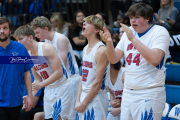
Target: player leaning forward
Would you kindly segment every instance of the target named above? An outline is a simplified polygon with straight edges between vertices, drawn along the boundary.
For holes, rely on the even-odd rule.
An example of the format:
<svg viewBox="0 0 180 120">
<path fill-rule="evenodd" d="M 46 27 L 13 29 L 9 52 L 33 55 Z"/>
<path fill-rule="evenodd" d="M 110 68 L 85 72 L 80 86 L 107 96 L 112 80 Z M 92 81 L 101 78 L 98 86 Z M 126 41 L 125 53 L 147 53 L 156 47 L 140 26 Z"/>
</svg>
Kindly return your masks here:
<svg viewBox="0 0 180 120">
<path fill-rule="evenodd" d="M 164 85 L 165 81 L 165 69 L 164 65 L 166 60 L 167 53 L 170 42 L 169 32 L 163 27 L 151 24 L 153 20 L 153 9 L 148 5 L 143 3 L 139 3 L 131 6 L 126 14 L 130 19 L 131 27 L 128 27 L 122 24 L 125 34 L 123 34 L 122 39 L 114 50 L 113 45 L 110 35 L 104 27 L 105 32 L 103 33 L 101 30 L 100 34 L 102 38 L 107 44 L 107 53 L 109 61 L 113 64 L 120 60 L 124 55 L 126 59 L 126 67 L 124 89 L 122 98 L 121 109 L 121 120 L 139 120 L 150 119 L 159 120 L 161 119 L 163 110 L 165 105 L 166 97 Z"/>
<path fill-rule="evenodd" d="M 105 25 L 103 21 L 97 17 L 93 15 L 89 16 L 84 19 L 82 34 L 82 35 L 86 37 L 88 41 L 88 45 L 84 48 L 83 52 L 83 56 L 82 71 L 83 71 L 82 78 L 79 83 L 78 92 L 77 96 L 75 109 L 79 112 L 79 119 L 82 120 L 92 118 L 90 119 L 101 120 L 106 120 L 108 108 L 108 99 L 105 82 L 110 79 L 109 77 L 110 71 L 109 67 L 110 69 L 109 63 L 107 58 L 106 49 L 105 45 L 100 40 L 99 31 L 102 30 L 104 25 Z"/>
<path fill-rule="evenodd" d="M 28 25 L 25 25 L 20 27 L 15 31 L 14 36 L 17 40 L 25 46 L 27 50 L 31 51 L 31 55 L 34 56 L 41 56 L 41 63 L 43 59 L 48 61 L 43 64 L 35 64 L 32 70 L 35 80 L 33 84 L 33 90 L 34 88 L 33 94 L 36 94 L 38 90 L 44 87 L 45 87 L 44 96 L 44 119 L 47 120 L 65 120 L 74 119 L 74 115 L 76 115 L 72 112 L 69 112 L 69 110 L 74 109 L 74 105 L 72 109 L 72 106 L 74 102 L 74 91 L 71 91 L 74 86 L 73 85 L 68 78 L 67 70 L 66 69 L 64 64 L 55 47 L 52 45 L 48 43 L 40 42 L 35 41 L 35 34 L 32 28 Z"/>
</svg>

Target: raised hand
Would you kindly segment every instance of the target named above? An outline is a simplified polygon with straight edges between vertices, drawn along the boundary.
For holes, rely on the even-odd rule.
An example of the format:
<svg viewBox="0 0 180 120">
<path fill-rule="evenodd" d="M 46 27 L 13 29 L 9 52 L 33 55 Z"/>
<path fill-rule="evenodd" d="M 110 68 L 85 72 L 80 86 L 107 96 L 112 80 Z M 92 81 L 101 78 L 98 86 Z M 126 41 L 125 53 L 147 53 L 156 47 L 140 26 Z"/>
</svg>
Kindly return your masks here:
<svg viewBox="0 0 180 120">
<path fill-rule="evenodd" d="M 100 35 L 102 40 L 107 43 L 108 42 L 112 42 L 112 40 L 110 32 L 104 27 L 103 26 L 104 34 L 102 30 L 101 29 L 99 33 Z"/>
<path fill-rule="evenodd" d="M 121 23 L 119 24 L 123 27 L 124 33 L 125 31 L 127 36 L 129 40 L 130 41 L 131 41 L 135 38 L 133 34 L 131 29 L 127 26 Z"/>
</svg>

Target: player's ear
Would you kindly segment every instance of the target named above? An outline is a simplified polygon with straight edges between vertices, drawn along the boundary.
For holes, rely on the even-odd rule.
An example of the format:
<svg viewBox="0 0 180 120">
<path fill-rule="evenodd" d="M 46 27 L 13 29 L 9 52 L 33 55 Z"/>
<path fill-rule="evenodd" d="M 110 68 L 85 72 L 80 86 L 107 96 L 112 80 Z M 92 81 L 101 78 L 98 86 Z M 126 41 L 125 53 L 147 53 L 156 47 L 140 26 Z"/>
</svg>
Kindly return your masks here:
<svg viewBox="0 0 180 120">
<path fill-rule="evenodd" d="M 43 28 L 47 31 L 49 31 L 48 27 Z"/>
<path fill-rule="evenodd" d="M 33 40 L 33 36 L 31 35 L 29 36 L 30 40 Z"/>
<path fill-rule="evenodd" d="M 101 31 L 99 29 L 95 29 L 95 32 L 98 33 Z"/>
</svg>

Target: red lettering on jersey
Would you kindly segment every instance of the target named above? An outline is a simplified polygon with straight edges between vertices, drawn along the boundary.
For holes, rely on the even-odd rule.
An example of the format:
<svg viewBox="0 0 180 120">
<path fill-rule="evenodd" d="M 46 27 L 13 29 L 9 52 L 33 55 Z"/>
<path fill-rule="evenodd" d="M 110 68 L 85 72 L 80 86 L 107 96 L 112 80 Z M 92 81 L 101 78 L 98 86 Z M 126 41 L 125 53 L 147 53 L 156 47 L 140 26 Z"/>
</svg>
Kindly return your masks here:
<svg viewBox="0 0 180 120">
<path fill-rule="evenodd" d="M 92 62 L 84 61 L 82 62 L 82 66 L 89 67 L 87 68 L 92 68 L 93 67 L 93 63 Z"/>
<path fill-rule="evenodd" d="M 130 43 L 127 48 L 127 52 L 128 50 L 132 50 L 133 46 L 133 45 L 134 44 Z"/>
<path fill-rule="evenodd" d="M 35 65 L 34 68 L 36 72 L 37 70 L 36 66 Z"/>
<path fill-rule="evenodd" d="M 130 43 L 127 48 L 127 52 L 129 50 L 136 49 L 134 45 L 131 43 Z"/>
<path fill-rule="evenodd" d="M 48 78 L 49 76 L 47 72 L 46 71 L 42 71 L 41 73 L 40 71 L 41 76 L 44 80 Z"/>
<path fill-rule="evenodd" d="M 41 64 L 34 66 L 35 71 L 37 71 L 48 67 L 49 66 L 45 63 L 43 64 Z"/>
<path fill-rule="evenodd" d="M 92 62 L 90 62 L 89 67 L 90 68 L 92 68 L 93 67 Z"/>
<path fill-rule="evenodd" d="M 123 91 L 124 90 L 119 91 L 115 91 L 111 90 L 112 92 L 115 96 L 122 95 Z"/>
<path fill-rule="evenodd" d="M 89 62 L 85 61 L 85 67 L 89 67 Z"/>
</svg>

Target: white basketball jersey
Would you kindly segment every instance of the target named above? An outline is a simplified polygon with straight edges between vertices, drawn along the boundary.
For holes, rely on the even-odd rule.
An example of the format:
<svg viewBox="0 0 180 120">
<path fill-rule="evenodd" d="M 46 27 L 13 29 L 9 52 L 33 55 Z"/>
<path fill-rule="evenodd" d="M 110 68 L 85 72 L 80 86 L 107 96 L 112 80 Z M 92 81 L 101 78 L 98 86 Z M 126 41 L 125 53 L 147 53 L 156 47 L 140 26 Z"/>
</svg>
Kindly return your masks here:
<svg viewBox="0 0 180 120">
<path fill-rule="evenodd" d="M 115 98 L 116 99 L 117 99 L 121 100 L 124 86 L 122 82 L 122 77 L 123 73 L 125 70 L 125 68 L 121 68 L 118 73 L 117 79 L 114 85 L 113 86 L 111 81 L 110 80 L 108 87 L 112 90 L 110 91 L 114 94 Z"/>
<path fill-rule="evenodd" d="M 97 65 L 95 59 L 95 55 L 98 48 L 103 45 L 104 46 L 105 46 L 101 41 L 96 44 L 88 55 L 85 53 L 87 53 L 87 49 L 88 45 L 84 48 L 84 51 L 82 65 L 82 90 L 88 92 L 90 89 L 92 85 L 95 80 L 96 76 L 96 67 Z M 104 91 L 106 88 L 107 84 L 106 84 L 108 79 L 109 81 L 110 79 L 110 65 L 108 65 L 105 70 L 102 82 L 102 84 L 101 88 L 99 92 Z"/>
<path fill-rule="evenodd" d="M 79 74 L 79 69 L 74 55 L 72 47 L 70 42 L 69 41 L 68 48 L 67 63 L 65 66 L 66 66 L 66 69 L 68 73 L 69 77 L 70 77 L 75 74 Z M 46 40 L 45 41 L 45 42 L 53 44 L 53 45 L 56 49 L 58 52 L 57 41 L 60 36 L 64 36 L 65 35 L 56 32 L 55 33 L 54 37 L 52 41 Z M 58 53 L 59 55 L 59 52 Z"/>
<path fill-rule="evenodd" d="M 138 33 L 134 31 L 132 27 L 129 28 L 132 30 L 134 36 L 142 43 L 147 47 L 151 49 L 156 48 L 161 50 L 165 52 L 165 55 L 161 61 L 159 65 L 156 66 L 156 67 L 149 63 L 139 52 L 132 43 L 132 42 L 128 40 L 126 33 L 124 33 L 120 42 L 118 43 L 117 48 L 124 52 L 124 55 L 126 60 L 126 64 L 125 81 L 124 85 L 129 89 L 144 89 L 162 86 L 164 86 L 165 82 L 165 64 L 168 48 L 169 48 L 170 40 L 169 34 L 165 28 L 157 25 L 154 25 L 147 31 L 142 35 L 144 36 L 139 37 Z"/>
<path fill-rule="evenodd" d="M 43 80 L 45 80 L 54 73 L 54 72 L 51 66 L 49 65 L 51 64 L 45 63 L 43 64 L 35 64 L 34 67 L 35 71 L 41 76 Z M 65 81 L 66 79 L 67 81 L 67 76 L 68 78 L 67 74 L 64 64 L 62 61 L 62 59 L 60 57 L 59 55 L 59 57 L 63 71 L 63 76 L 59 79 L 55 81 L 55 82 L 45 87 L 50 87 L 61 83 Z M 43 42 L 39 42 L 38 45 L 38 56 L 44 57 L 43 59 L 46 59 L 44 56 L 43 51 L 43 44 L 44 44 Z"/>
</svg>

